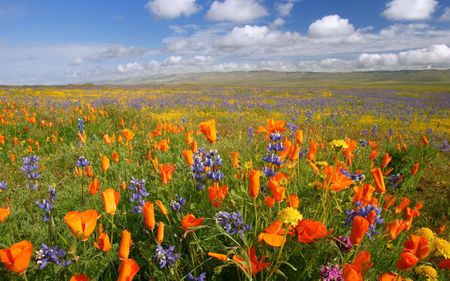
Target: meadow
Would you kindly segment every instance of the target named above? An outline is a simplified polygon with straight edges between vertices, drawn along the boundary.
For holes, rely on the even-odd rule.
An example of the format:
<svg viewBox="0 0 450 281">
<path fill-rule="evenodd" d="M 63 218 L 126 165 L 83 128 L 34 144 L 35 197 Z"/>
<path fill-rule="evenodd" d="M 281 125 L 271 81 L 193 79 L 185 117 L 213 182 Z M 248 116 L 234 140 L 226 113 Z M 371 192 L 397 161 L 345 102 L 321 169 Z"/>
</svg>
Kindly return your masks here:
<svg viewBox="0 0 450 281">
<path fill-rule="evenodd" d="M 0 280 L 327 280 L 449 280 L 450 258 L 449 226 L 450 94 L 442 87 L 432 90 L 410 85 L 403 87 L 342 87 L 330 88 L 290 86 L 213 86 L 209 85 L 121 86 L 70 85 L 58 87 L 0 87 Z"/>
</svg>

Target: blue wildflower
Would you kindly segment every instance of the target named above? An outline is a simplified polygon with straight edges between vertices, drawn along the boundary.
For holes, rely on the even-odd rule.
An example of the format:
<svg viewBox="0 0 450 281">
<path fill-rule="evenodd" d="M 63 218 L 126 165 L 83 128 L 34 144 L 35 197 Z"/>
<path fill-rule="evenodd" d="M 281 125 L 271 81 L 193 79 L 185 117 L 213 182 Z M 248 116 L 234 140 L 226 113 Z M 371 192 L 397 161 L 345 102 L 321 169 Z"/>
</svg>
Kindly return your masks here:
<svg viewBox="0 0 450 281">
<path fill-rule="evenodd" d="M 188 281 L 205 281 L 206 279 L 206 272 L 202 272 L 198 277 L 194 277 L 192 274 L 193 273 L 188 273 L 186 277 Z"/>
<path fill-rule="evenodd" d="M 145 203 L 145 199 L 149 194 L 149 193 L 145 188 L 145 184 L 146 182 L 143 178 L 142 180 L 131 178 L 131 183 L 129 187 L 128 187 L 132 192 L 130 199 L 130 202 L 137 204 L 133 207 L 132 212 L 135 213 L 141 213 L 142 211 L 142 207 Z"/>
<path fill-rule="evenodd" d="M 173 267 L 180 256 L 180 254 L 176 253 L 174 253 L 175 247 L 176 246 L 170 245 L 166 250 L 161 246 L 159 245 L 158 244 L 153 257 L 154 259 L 158 264 L 161 270 L 162 269 L 166 267 Z"/>
<path fill-rule="evenodd" d="M 219 211 L 215 216 L 216 223 L 220 225 L 224 228 L 226 232 L 232 235 L 234 235 L 238 234 L 242 237 L 245 231 L 251 231 L 251 225 L 247 224 L 244 223 L 242 215 L 240 211 L 231 213 L 224 211 Z"/>
<path fill-rule="evenodd" d="M 85 129 L 85 123 L 83 119 L 82 118 L 78 118 L 78 130 L 81 134 Z"/>
<path fill-rule="evenodd" d="M 7 188 L 7 183 L 5 181 L 1 181 L 3 182 L 0 182 L 0 192 L 3 191 Z"/>
<path fill-rule="evenodd" d="M 181 197 L 177 194 L 175 199 L 170 202 L 170 206 L 173 211 L 178 212 L 181 208 L 186 202 L 186 200 L 185 199 Z"/>
<path fill-rule="evenodd" d="M 56 246 L 54 246 L 50 248 L 44 243 L 42 243 L 41 246 L 40 250 L 36 251 L 35 259 L 37 264 L 40 265 L 40 269 L 44 269 L 49 263 L 53 263 L 53 264 L 65 267 L 71 264 L 72 263 L 72 259 L 65 259 L 66 255 L 66 253 L 64 250 L 60 249 Z"/>
<path fill-rule="evenodd" d="M 357 201 L 355 205 L 357 209 L 353 210 L 347 210 L 345 211 L 346 215 L 345 222 L 346 226 L 348 226 L 352 225 L 355 217 L 357 216 L 361 216 L 365 218 L 367 218 L 371 212 L 371 211 L 375 211 L 376 215 L 375 216 L 374 222 L 369 226 L 369 229 L 366 235 L 370 238 L 379 234 L 379 232 L 376 228 L 378 224 L 382 224 L 384 220 L 381 216 L 381 214 L 382 208 L 375 205 L 368 204 L 364 206 L 361 206 L 361 202 Z"/>
<path fill-rule="evenodd" d="M 84 168 L 90 165 L 90 161 L 87 160 L 84 156 L 80 156 L 78 160 L 77 160 L 75 164 L 77 167 Z"/>
<path fill-rule="evenodd" d="M 351 179 L 356 182 L 363 181 L 365 179 L 365 175 L 361 174 L 353 174 L 341 167 L 340 172 L 348 178 Z"/>
</svg>

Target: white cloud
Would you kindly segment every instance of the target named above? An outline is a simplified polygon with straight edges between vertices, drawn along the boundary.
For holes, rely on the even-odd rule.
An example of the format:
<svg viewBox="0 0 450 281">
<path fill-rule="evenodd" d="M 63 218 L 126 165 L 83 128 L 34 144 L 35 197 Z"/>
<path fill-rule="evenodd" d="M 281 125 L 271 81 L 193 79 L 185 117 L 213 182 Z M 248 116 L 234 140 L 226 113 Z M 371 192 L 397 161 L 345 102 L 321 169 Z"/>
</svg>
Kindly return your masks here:
<svg viewBox="0 0 450 281">
<path fill-rule="evenodd" d="M 117 66 L 117 71 L 120 73 L 126 73 L 139 72 L 143 70 L 144 70 L 144 68 L 140 63 L 134 62 L 132 63 L 128 63 L 124 65 L 121 64 Z"/>
<path fill-rule="evenodd" d="M 145 6 L 148 10 L 158 18 L 171 19 L 176 18 L 182 16 L 189 16 L 197 12 L 199 8 L 197 4 L 196 5 L 196 0 L 150 0 Z"/>
<path fill-rule="evenodd" d="M 309 26 L 308 33 L 310 37 L 317 38 L 328 38 L 348 36 L 355 32 L 354 26 L 350 23 L 348 19 L 341 18 L 339 15 L 328 15 L 314 22 Z"/>
<path fill-rule="evenodd" d="M 258 45 L 259 46 L 280 46 L 288 44 L 289 45 L 296 40 L 300 38 L 299 34 L 295 32 L 284 32 L 273 30 L 266 26 L 248 25 L 243 26 L 245 27 L 235 27 L 230 33 L 226 34 L 219 44 L 219 46 L 224 47 L 233 47 L 237 48 L 241 47 Z"/>
<path fill-rule="evenodd" d="M 438 3 L 438 0 L 393 0 L 387 4 L 383 14 L 386 18 L 392 20 L 424 20 L 429 19 L 435 10 Z"/>
<path fill-rule="evenodd" d="M 149 52 L 149 50 L 144 48 L 134 47 L 124 47 L 120 45 L 115 45 L 102 50 L 102 51 L 91 54 L 87 57 L 88 60 L 93 61 L 103 61 L 109 59 L 122 58 L 137 57 L 147 55 Z"/>
<path fill-rule="evenodd" d="M 74 59 L 69 65 L 74 66 L 76 66 L 81 65 L 85 63 L 83 59 L 84 58 L 78 57 Z"/>
<path fill-rule="evenodd" d="M 177 65 L 182 63 L 183 61 L 183 57 L 181 56 L 171 56 L 167 58 L 164 62 L 166 65 Z"/>
<path fill-rule="evenodd" d="M 271 25 L 273 28 L 277 28 L 283 26 L 285 24 L 285 20 L 281 18 L 278 18 L 274 20 Z"/>
<path fill-rule="evenodd" d="M 276 8 L 278 13 L 281 17 L 289 16 L 295 4 L 295 0 L 286 0 L 288 1 L 279 2 L 276 4 Z"/>
<path fill-rule="evenodd" d="M 240 22 L 251 21 L 268 15 L 266 9 L 255 0 L 227 0 L 223 1 L 214 1 L 210 7 L 206 15 L 207 19 L 215 21 L 235 21 Z"/>
<path fill-rule="evenodd" d="M 450 22 L 450 7 L 446 7 L 443 13 L 439 19 L 440 21 L 445 22 Z"/>
</svg>

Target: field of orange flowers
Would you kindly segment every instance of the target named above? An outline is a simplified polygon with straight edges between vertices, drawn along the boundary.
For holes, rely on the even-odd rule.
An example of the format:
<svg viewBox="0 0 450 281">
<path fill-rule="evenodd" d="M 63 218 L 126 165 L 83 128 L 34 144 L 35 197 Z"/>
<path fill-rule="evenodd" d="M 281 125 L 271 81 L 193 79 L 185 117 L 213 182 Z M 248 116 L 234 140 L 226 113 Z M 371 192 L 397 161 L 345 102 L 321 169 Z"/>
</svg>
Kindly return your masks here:
<svg viewBox="0 0 450 281">
<path fill-rule="evenodd" d="M 298 89 L 187 88 L 125 88 L 73 87 L 0 88 L 0 280 L 183 280 L 194 281 L 217 280 L 320 280 L 328 281 L 387 280 L 449 280 L 450 259 L 449 224 L 449 160 L 450 100 L 448 94 L 421 94 L 363 90 L 323 92 Z"/>
</svg>

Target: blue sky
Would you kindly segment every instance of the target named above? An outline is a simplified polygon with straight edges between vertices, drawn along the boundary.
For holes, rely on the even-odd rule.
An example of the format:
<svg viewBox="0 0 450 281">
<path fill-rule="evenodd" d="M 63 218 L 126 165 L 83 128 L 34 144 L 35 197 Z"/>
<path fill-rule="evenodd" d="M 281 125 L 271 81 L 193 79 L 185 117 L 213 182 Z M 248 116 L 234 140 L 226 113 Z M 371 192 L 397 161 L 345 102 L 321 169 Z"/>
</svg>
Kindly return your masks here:
<svg viewBox="0 0 450 281">
<path fill-rule="evenodd" d="M 214 0 L 209 1 L 193 0 L 101 0 L 92 1 L 72 0 L 0 0 L 0 84 L 53 84 L 91 82 L 140 76 L 190 72 L 248 70 L 305 71 L 352 71 L 445 68 L 450 68 L 450 0 Z"/>
</svg>

